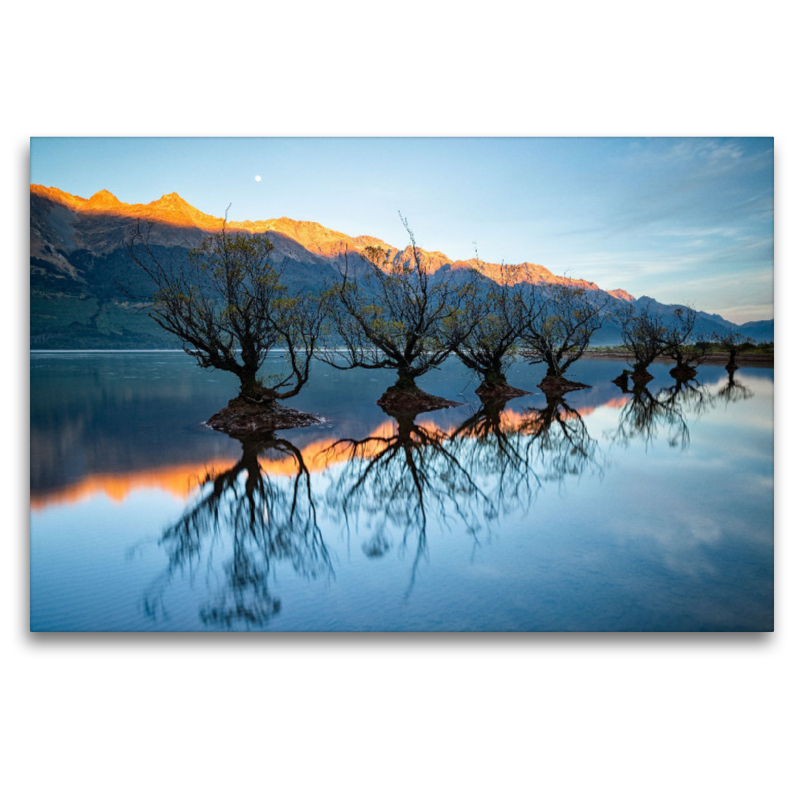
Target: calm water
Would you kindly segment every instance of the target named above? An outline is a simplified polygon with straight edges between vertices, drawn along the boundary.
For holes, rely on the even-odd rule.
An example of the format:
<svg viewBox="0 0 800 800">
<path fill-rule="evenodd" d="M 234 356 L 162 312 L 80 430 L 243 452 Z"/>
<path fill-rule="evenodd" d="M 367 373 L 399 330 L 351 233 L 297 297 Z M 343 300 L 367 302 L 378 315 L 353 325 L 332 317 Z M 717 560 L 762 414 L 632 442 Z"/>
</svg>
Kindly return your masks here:
<svg viewBox="0 0 800 800">
<path fill-rule="evenodd" d="M 619 362 L 583 360 L 571 374 L 594 388 L 567 394 L 563 402 L 549 402 L 536 388 L 543 370 L 523 365 L 511 370 L 512 383 L 534 392 L 499 409 L 481 409 L 468 373 L 454 361 L 419 382 L 428 391 L 466 402 L 463 406 L 395 421 L 374 404 L 392 377 L 363 371 L 339 372 L 321 364 L 293 406 L 324 415 L 325 424 L 244 444 L 201 425 L 236 392 L 229 376 L 202 371 L 183 353 L 31 354 L 31 630 L 64 630 L 772 630 L 773 618 L 773 371 L 742 367 L 731 382 L 723 368 L 703 367 L 696 382 L 678 387 L 661 365 L 644 395 L 625 394 L 609 381 L 622 370 Z"/>
</svg>

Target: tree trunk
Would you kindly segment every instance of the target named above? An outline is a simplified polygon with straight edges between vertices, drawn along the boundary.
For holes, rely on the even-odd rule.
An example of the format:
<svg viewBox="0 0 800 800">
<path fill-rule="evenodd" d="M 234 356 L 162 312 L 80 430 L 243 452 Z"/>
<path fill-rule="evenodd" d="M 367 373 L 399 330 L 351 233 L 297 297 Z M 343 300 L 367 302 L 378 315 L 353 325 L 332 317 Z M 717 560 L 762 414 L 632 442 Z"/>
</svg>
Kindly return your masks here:
<svg viewBox="0 0 800 800">
<path fill-rule="evenodd" d="M 483 384 L 488 388 L 498 388 L 508 386 L 506 377 L 502 371 L 498 369 L 492 369 L 483 372 L 482 374 Z"/>
<path fill-rule="evenodd" d="M 414 379 L 411 374 L 404 370 L 398 370 L 398 377 L 396 383 L 391 387 L 391 391 L 402 392 L 415 392 L 419 391 Z"/>
<path fill-rule="evenodd" d="M 244 370 L 239 373 L 240 387 L 239 398 L 247 402 L 266 405 L 273 405 L 275 402 L 275 391 L 265 388 L 256 375 L 256 372 L 251 370 Z"/>
<path fill-rule="evenodd" d="M 557 361 L 552 356 L 547 356 L 546 361 L 548 369 L 545 378 L 562 379 L 562 371 Z"/>
<path fill-rule="evenodd" d="M 528 392 L 516 388 L 509 385 L 506 377 L 500 368 L 481 372 L 482 382 L 475 391 L 484 403 L 504 399 L 526 395 Z"/>
<path fill-rule="evenodd" d="M 388 388 L 376 403 L 389 414 L 414 414 L 446 407 L 456 406 L 461 404 L 431 395 L 419 388 L 416 384 L 412 373 L 406 370 L 398 370 L 398 378 L 395 384 Z"/>
</svg>

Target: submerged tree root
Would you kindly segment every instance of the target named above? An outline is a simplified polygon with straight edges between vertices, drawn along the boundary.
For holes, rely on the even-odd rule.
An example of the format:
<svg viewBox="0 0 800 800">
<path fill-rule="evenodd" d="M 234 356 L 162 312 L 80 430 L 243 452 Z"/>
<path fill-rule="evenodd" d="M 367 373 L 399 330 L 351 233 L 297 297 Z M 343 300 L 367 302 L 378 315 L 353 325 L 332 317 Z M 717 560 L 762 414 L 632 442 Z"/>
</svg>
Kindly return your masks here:
<svg viewBox="0 0 800 800">
<path fill-rule="evenodd" d="M 275 430 L 305 427 L 322 422 L 322 417 L 282 406 L 276 403 L 269 404 L 253 403 L 237 397 L 229 402 L 227 406 L 212 416 L 205 424 L 212 429 L 234 436 L 250 436 L 254 434 L 267 433 Z"/>
<path fill-rule="evenodd" d="M 550 377 L 546 377 L 539 385 L 545 395 L 558 395 L 575 390 L 590 388 L 590 386 L 582 383 L 571 381 L 565 378 Z"/>
<path fill-rule="evenodd" d="M 654 376 L 650 373 L 646 371 L 641 372 L 633 372 L 630 376 L 632 381 L 635 385 L 642 386 L 653 380 Z"/>
<path fill-rule="evenodd" d="M 531 393 L 506 384 L 498 384 L 490 385 L 483 382 L 475 391 L 479 398 L 485 403 L 497 401 L 528 395 Z"/>
<path fill-rule="evenodd" d="M 680 380 L 689 380 L 697 376 L 698 373 L 696 369 L 690 366 L 684 366 L 680 367 L 676 366 L 670 370 L 670 375 L 674 378 Z"/>
<path fill-rule="evenodd" d="M 443 408 L 460 406 L 464 404 L 432 395 L 416 387 L 409 389 L 399 389 L 391 386 L 376 403 L 385 411 L 390 414 L 413 415 Z"/>
</svg>

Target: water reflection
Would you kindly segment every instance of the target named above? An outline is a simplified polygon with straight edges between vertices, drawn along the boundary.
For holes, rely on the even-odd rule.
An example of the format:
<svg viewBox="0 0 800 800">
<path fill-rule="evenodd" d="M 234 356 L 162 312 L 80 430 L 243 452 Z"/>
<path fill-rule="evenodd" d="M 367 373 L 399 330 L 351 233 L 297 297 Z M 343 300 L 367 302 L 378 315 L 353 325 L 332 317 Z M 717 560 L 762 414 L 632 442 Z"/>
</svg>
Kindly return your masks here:
<svg viewBox="0 0 800 800">
<path fill-rule="evenodd" d="M 654 395 L 645 384 L 634 383 L 630 389 L 625 385 L 621 385 L 622 392 L 629 396 L 628 401 L 620 411 L 618 427 L 611 439 L 617 443 L 626 444 L 635 439 L 641 439 L 648 447 L 656 440 L 660 431 L 666 431 L 669 447 L 688 448 L 690 441 L 690 433 L 683 402 L 689 399 L 696 408 L 701 408 L 709 399 L 704 389 L 691 383 L 678 380 L 673 386 L 660 389 Z"/>
<path fill-rule="evenodd" d="M 344 462 L 342 468 L 334 473 L 325 496 L 327 508 L 333 519 L 344 523 L 348 531 L 359 528 L 359 520 L 364 520 L 373 531 L 362 547 L 368 557 L 381 557 L 392 547 L 394 537 L 398 535 L 401 548 L 413 547 L 412 585 L 420 561 L 425 554 L 429 521 L 434 518 L 438 526 L 451 527 L 456 521 L 470 536 L 477 536 L 484 520 L 495 515 L 493 506 L 471 472 L 463 466 L 456 453 L 448 445 L 451 437 L 435 424 L 421 424 L 411 415 L 391 415 L 393 422 L 384 425 L 369 436 L 359 439 L 341 438 L 320 455 L 331 463 Z"/>
<path fill-rule="evenodd" d="M 541 480 L 532 467 L 526 433 L 522 431 L 527 422 L 526 416 L 508 409 L 506 400 L 483 405 L 449 435 L 449 445 L 454 457 L 458 458 L 466 471 L 473 476 L 480 476 L 491 488 L 485 491 L 483 497 L 492 511 L 485 516 L 492 518 L 529 509 L 533 498 L 541 485 Z"/>
<path fill-rule="evenodd" d="M 527 410 L 520 426 L 520 433 L 526 437 L 526 450 L 539 466 L 544 480 L 561 481 L 568 475 L 579 476 L 589 469 L 601 473 L 604 465 L 599 457 L 597 441 L 590 435 L 581 413 L 570 406 L 562 394 L 547 394 L 544 408 L 532 408 Z"/>
<path fill-rule="evenodd" d="M 39 628 L 316 629 L 466 629 L 692 628 L 696 620 L 719 620 L 715 604 L 727 608 L 745 584 L 754 604 L 719 625 L 765 626 L 771 605 L 771 382 L 744 371 L 702 368 L 697 380 L 673 381 L 664 368 L 647 387 L 613 386 L 614 364 L 586 364 L 591 389 L 568 397 L 539 395 L 410 417 L 383 415 L 364 390 L 383 391 L 355 375 L 348 384 L 320 383 L 311 413 L 334 409 L 327 424 L 255 440 L 238 441 L 201 428 L 206 397 L 197 394 L 187 412 L 183 392 L 171 401 L 162 381 L 152 381 L 154 394 L 105 393 L 101 376 L 90 393 L 84 386 L 65 406 L 84 411 L 62 418 L 49 412 L 51 392 L 37 391 L 32 417 L 32 616 Z M 712 502 L 709 488 L 737 481 L 736 508 Z M 676 510 L 656 512 L 662 495 L 678 491 L 691 500 Z M 456 396 L 462 373 L 443 370 L 444 392 Z M 151 374 L 143 358 L 131 361 L 136 386 Z M 713 425 L 695 425 L 695 420 L 713 414 Z M 734 407 L 756 396 L 752 411 Z M 608 445 L 628 444 L 624 454 Z M 701 598 L 689 609 L 685 597 Z M 645 607 L 662 616 L 647 619 Z M 159 547 L 134 544 L 156 540 Z M 663 553 L 680 555 L 665 563 Z"/>
<path fill-rule="evenodd" d="M 754 392 L 739 381 L 735 379 L 736 369 L 727 369 L 728 378 L 727 382 L 718 390 L 716 397 L 726 405 L 750 399 L 754 396 Z"/>
<path fill-rule="evenodd" d="M 205 625 L 225 628 L 263 626 L 280 610 L 281 602 L 269 590 L 269 577 L 277 561 L 289 561 L 295 571 L 309 578 L 331 573 L 331 562 L 319 528 L 309 472 L 300 450 L 288 440 L 273 435 L 254 439 L 241 439 L 242 456 L 233 467 L 219 471 L 210 471 L 202 478 L 196 495 L 178 521 L 168 527 L 159 541 L 167 554 L 168 566 L 147 593 L 144 604 L 146 613 L 152 617 L 169 611 L 164 602 L 164 592 L 178 573 L 212 574 L 215 562 L 222 565 L 216 580 L 220 584 L 212 600 L 201 609 L 200 616 Z M 260 456 L 291 463 L 294 467 L 292 475 L 273 475 L 262 466 Z"/>
<path fill-rule="evenodd" d="M 720 400 L 726 405 L 753 398 L 753 392 L 734 378 L 734 372 L 728 371 L 728 381 L 717 391 L 695 379 L 676 379 L 674 384 L 662 388 L 653 395 L 646 385 L 634 384 L 629 388 L 626 381 L 615 381 L 628 398 L 620 413 L 618 428 L 611 438 L 616 442 L 624 444 L 639 438 L 649 447 L 656 439 L 660 431 L 666 431 L 668 446 L 681 449 L 689 448 L 690 441 L 689 419 L 696 419 L 712 410 Z"/>
</svg>

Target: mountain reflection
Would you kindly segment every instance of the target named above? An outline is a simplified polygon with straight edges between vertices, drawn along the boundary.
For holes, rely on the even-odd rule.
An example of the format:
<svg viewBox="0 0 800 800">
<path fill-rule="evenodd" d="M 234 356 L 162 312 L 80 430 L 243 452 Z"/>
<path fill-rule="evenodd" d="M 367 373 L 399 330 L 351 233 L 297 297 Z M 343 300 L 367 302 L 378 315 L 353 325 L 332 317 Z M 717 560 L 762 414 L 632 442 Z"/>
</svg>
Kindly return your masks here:
<svg viewBox="0 0 800 800">
<path fill-rule="evenodd" d="M 241 450 L 238 459 L 215 457 L 226 449 L 216 446 L 210 466 L 199 468 L 190 457 L 162 470 L 125 477 L 93 475 L 87 489 L 117 490 L 123 499 L 131 487 L 157 485 L 187 500 L 183 513 L 160 534 L 159 544 L 166 556 L 166 566 L 144 594 L 144 610 L 151 618 L 168 618 L 173 607 L 186 607 L 179 598 L 187 589 L 200 585 L 199 618 L 204 627 L 220 629 L 265 628 L 281 610 L 281 599 L 273 592 L 278 568 L 311 580 L 333 576 L 333 564 L 324 538 L 338 542 L 353 534 L 366 559 L 379 559 L 391 552 L 410 555 L 408 597 L 435 535 L 448 530 L 467 534 L 479 545 L 507 518 L 528 519 L 535 499 L 546 483 L 605 472 L 605 455 L 585 422 L 600 404 L 616 411 L 619 419 L 611 441 L 627 443 L 637 439 L 648 445 L 664 434 L 670 447 L 687 448 L 690 440 L 689 420 L 715 406 L 747 399 L 754 394 L 730 373 L 726 381 L 713 385 L 681 380 L 652 392 L 647 386 L 621 386 L 622 397 L 612 385 L 592 403 L 575 409 L 561 394 L 483 405 L 471 413 L 440 415 L 382 417 L 385 422 L 362 427 L 369 434 L 335 437 L 330 427 L 292 432 L 291 439 L 274 436 L 226 441 Z M 354 415 L 339 431 L 358 431 Z M 69 490 L 80 497 L 82 483 Z"/>
<path fill-rule="evenodd" d="M 213 599 L 200 610 L 201 621 L 208 626 L 225 628 L 263 626 L 280 611 L 281 601 L 273 596 L 269 587 L 270 574 L 277 562 L 289 562 L 297 573 L 311 578 L 331 573 L 330 559 L 319 528 L 309 473 L 301 451 L 285 438 L 267 437 L 241 440 L 242 456 L 233 467 L 207 473 L 200 483 L 199 490 L 180 518 L 163 532 L 159 543 L 167 552 L 168 566 L 145 597 L 145 612 L 153 616 L 168 612 L 163 600 L 165 591 L 178 573 L 200 574 L 205 566 L 208 575 L 215 574 L 219 586 Z M 263 468 L 259 456 L 293 463 L 293 474 L 274 475 Z"/>
</svg>

